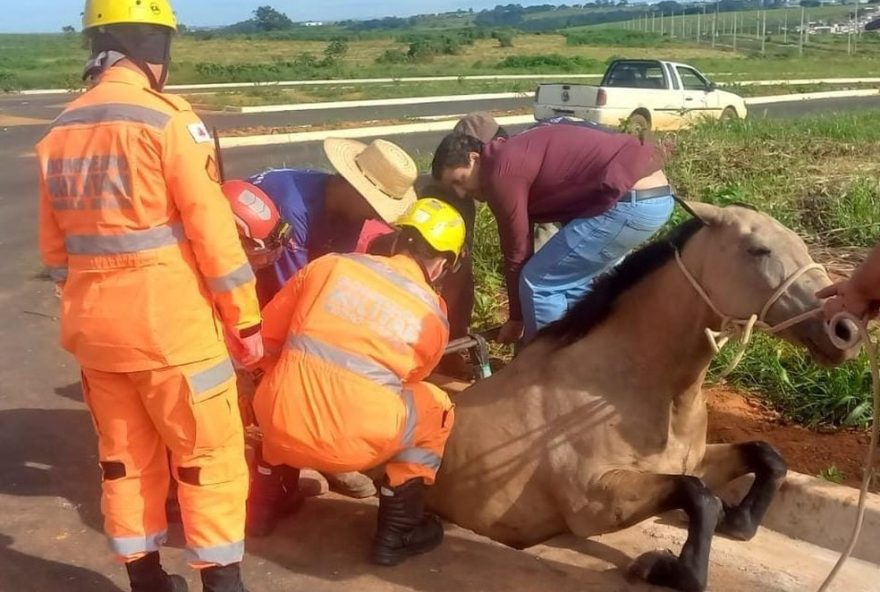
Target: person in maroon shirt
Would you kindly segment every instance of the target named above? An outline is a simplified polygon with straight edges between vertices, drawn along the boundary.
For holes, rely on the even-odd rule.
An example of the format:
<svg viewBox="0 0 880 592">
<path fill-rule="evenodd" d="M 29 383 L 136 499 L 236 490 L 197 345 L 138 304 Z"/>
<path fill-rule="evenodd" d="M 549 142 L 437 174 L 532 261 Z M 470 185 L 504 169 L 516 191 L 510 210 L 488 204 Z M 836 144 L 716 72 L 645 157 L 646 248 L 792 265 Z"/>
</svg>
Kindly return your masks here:
<svg viewBox="0 0 880 592">
<path fill-rule="evenodd" d="M 486 143 L 468 135 L 452 134 L 443 139 L 432 162 L 432 176 L 461 196 L 475 196 L 487 202 L 497 220 L 505 266 L 510 316 L 497 338 L 504 343 L 532 339 L 541 328 L 563 316 L 568 309 L 585 295 L 595 277 L 648 239 L 668 221 L 673 209 L 672 190 L 662 169 L 662 158 L 656 146 L 629 135 L 573 125 L 538 126 L 508 138 L 498 138 Z M 532 231 L 533 223 L 559 222 L 564 226 L 538 253 L 534 253 Z"/>
</svg>

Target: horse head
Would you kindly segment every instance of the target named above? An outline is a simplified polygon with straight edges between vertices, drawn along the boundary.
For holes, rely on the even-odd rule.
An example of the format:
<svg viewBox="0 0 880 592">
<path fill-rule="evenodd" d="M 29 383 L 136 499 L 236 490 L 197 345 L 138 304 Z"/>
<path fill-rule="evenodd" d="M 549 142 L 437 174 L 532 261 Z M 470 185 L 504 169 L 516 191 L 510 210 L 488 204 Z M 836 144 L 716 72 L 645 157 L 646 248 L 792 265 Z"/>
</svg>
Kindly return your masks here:
<svg viewBox="0 0 880 592">
<path fill-rule="evenodd" d="M 821 303 L 815 293 L 832 283 L 826 271 L 812 259 L 805 243 L 797 234 L 767 214 L 742 206 L 719 207 L 704 203 L 688 202 L 689 209 L 705 226 L 684 246 L 679 261 L 683 271 L 721 319 L 744 327 L 754 315 L 757 326 L 808 350 L 814 361 L 823 365 L 836 365 L 854 357 L 858 348 L 841 349 L 834 344 L 824 320 L 818 313 Z M 840 340 L 851 342 L 857 330 L 852 322 L 840 322 L 831 329 Z"/>
</svg>

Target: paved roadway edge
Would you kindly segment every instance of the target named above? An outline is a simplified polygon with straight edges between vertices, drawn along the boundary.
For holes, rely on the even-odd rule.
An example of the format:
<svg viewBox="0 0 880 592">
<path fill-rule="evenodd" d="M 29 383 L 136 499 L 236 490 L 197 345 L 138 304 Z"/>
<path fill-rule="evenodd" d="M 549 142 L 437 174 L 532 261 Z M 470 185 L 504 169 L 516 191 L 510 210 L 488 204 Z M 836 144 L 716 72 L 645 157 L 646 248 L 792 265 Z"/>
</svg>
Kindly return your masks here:
<svg viewBox="0 0 880 592">
<path fill-rule="evenodd" d="M 346 138 L 353 139 L 371 137 L 404 135 L 420 133 L 450 131 L 450 122 L 456 120 L 456 115 L 447 119 L 422 123 L 417 123 L 344 129 L 332 129 L 308 132 L 284 133 L 221 138 L 221 147 L 226 148 L 233 148 L 303 143 L 321 141 L 327 138 Z M 857 97 L 880 95 L 880 90 L 874 89 L 864 90 L 834 91 L 761 97 L 753 97 L 745 99 L 746 105 L 761 105 L 775 103 Z M 524 125 L 534 122 L 534 115 L 517 115 L 496 118 L 501 126 Z"/>
</svg>

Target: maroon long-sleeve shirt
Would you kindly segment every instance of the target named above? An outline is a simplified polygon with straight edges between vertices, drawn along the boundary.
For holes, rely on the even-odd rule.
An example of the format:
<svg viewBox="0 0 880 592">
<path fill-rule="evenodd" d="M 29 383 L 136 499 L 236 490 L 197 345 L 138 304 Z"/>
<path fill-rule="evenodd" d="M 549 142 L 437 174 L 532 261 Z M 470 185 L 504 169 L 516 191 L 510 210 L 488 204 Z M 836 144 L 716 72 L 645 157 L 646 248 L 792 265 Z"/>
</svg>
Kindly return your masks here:
<svg viewBox="0 0 880 592">
<path fill-rule="evenodd" d="M 483 147 L 480 162 L 480 177 L 482 193 L 497 220 L 504 259 L 511 320 L 522 319 L 518 287 L 522 267 L 533 254 L 532 223 L 565 222 L 575 219 L 597 216 L 608 210 L 641 179 L 660 169 L 662 165 L 656 146 L 629 135 L 570 125 L 549 125 L 534 128 L 506 139 L 497 139 Z"/>
</svg>

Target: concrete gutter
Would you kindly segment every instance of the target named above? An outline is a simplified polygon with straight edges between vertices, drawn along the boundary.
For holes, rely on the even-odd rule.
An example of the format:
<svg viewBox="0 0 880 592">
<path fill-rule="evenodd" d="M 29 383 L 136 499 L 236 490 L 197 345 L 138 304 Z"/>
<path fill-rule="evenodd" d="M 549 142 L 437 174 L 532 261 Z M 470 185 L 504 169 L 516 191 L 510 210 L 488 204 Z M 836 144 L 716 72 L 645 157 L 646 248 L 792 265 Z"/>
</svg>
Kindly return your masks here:
<svg viewBox="0 0 880 592">
<path fill-rule="evenodd" d="M 451 131 L 450 123 L 457 118 L 453 114 L 445 118 L 434 121 L 406 124 L 345 129 L 336 129 L 307 132 L 284 133 L 221 138 L 221 147 L 226 148 L 233 148 L 301 143 L 322 141 L 326 138 L 347 138 L 352 139 L 434 132 Z M 746 105 L 757 105 L 804 100 L 812 100 L 880 95 L 880 89 L 866 89 L 865 90 L 835 91 L 745 98 Z M 533 115 L 517 115 L 497 118 L 501 126 L 527 125 L 535 121 Z M 332 102 L 323 105 L 333 105 Z"/>
</svg>

